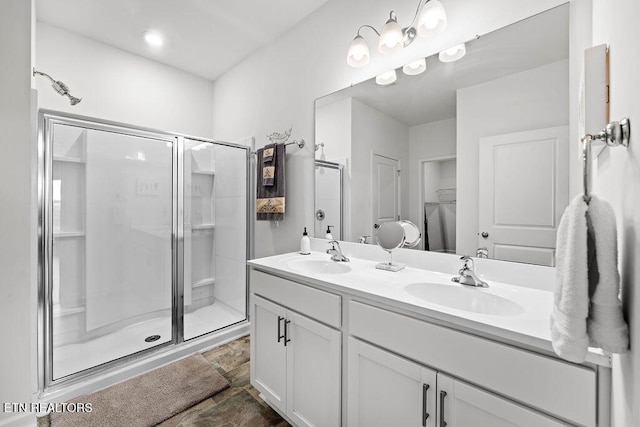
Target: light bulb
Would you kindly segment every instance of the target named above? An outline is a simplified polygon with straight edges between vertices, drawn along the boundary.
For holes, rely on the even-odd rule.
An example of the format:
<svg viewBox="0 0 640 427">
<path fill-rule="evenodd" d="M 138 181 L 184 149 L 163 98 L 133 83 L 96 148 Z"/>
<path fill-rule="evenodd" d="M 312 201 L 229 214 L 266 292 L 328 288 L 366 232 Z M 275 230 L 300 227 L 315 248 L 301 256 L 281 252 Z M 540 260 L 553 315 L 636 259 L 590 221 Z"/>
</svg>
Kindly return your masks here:
<svg viewBox="0 0 640 427">
<path fill-rule="evenodd" d="M 455 46 L 451 48 L 445 50 L 439 53 L 439 60 L 442 62 L 453 62 L 458 60 L 465 56 L 466 52 L 466 48 L 464 43 Z"/>
<path fill-rule="evenodd" d="M 403 72 L 407 75 L 417 75 L 423 73 L 426 69 L 426 63 L 425 58 L 421 58 L 417 60 L 403 66 Z"/>
<path fill-rule="evenodd" d="M 386 23 L 381 33 L 379 40 L 378 49 L 380 53 L 387 54 L 396 53 L 402 50 L 404 46 L 404 37 L 400 26 L 394 17 L 392 17 Z"/>
<path fill-rule="evenodd" d="M 391 70 L 389 71 L 381 74 L 377 76 L 376 77 L 376 83 L 379 85 L 388 85 L 394 83 L 397 79 L 396 71 L 395 70 Z"/>
<path fill-rule="evenodd" d="M 370 57 L 368 45 L 362 36 L 357 35 L 352 42 L 349 48 L 348 52 L 347 61 L 348 65 L 356 68 L 366 66 L 369 62 Z"/>
<path fill-rule="evenodd" d="M 423 37 L 430 37 L 442 32 L 447 28 L 447 16 L 444 7 L 439 0 L 431 0 L 426 3 L 421 12 L 418 22 L 418 34 Z"/>
</svg>

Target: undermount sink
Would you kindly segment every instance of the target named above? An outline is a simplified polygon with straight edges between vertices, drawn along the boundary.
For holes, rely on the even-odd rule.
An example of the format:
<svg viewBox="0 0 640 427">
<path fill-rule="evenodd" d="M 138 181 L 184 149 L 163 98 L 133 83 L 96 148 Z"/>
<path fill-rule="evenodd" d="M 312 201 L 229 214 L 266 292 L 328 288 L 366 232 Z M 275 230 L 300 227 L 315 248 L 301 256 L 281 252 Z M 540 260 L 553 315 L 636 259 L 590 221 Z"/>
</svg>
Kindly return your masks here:
<svg viewBox="0 0 640 427">
<path fill-rule="evenodd" d="M 506 316 L 515 316 L 524 313 L 524 308 L 518 304 L 506 298 L 488 293 L 484 289 L 465 286 L 463 285 L 450 285 L 434 283 L 414 283 L 406 286 L 405 290 L 413 296 L 424 300 L 431 303 L 459 310 L 483 314 Z"/>
<path fill-rule="evenodd" d="M 294 270 L 304 273 L 315 274 L 343 274 L 351 271 L 351 268 L 346 264 L 329 260 L 325 261 L 321 260 L 298 260 L 289 262 L 289 267 Z"/>
</svg>

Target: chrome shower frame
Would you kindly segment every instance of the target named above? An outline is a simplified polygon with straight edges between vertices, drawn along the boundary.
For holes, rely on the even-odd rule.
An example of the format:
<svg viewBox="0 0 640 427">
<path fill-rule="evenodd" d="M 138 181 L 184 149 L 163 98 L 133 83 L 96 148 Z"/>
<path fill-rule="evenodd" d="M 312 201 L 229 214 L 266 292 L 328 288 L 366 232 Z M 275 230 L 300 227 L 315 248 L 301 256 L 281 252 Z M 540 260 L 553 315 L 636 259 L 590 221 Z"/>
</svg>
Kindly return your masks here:
<svg viewBox="0 0 640 427">
<path fill-rule="evenodd" d="M 247 192 L 246 215 L 246 254 L 248 259 L 253 256 L 254 231 L 252 212 L 252 190 L 254 186 L 250 153 L 252 147 L 137 126 L 49 110 L 41 109 L 38 113 L 38 226 L 37 230 L 38 244 L 37 353 L 39 398 L 45 400 L 49 396 L 62 391 L 67 387 L 104 374 L 109 374 L 142 361 L 167 354 L 170 350 L 187 346 L 194 351 L 211 346 L 210 342 L 220 334 L 222 340 L 232 328 L 246 326 L 248 331 L 249 318 L 248 305 L 249 295 L 248 266 L 245 279 L 245 294 L 246 302 L 245 319 L 186 341 L 184 339 L 184 308 L 183 304 L 184 286 L 184 188 L 184 139 L 245 150 Z M 52 130 L 55 123 L 148 138 L 172 144 L 172 223 L 171 227 L 172 291 L 172 340 L 157 345 L 58 379 L 53 379 L 53 348 L 52 277 L 53 235 L 52 190 L 53 145 Z"/>
</svg>

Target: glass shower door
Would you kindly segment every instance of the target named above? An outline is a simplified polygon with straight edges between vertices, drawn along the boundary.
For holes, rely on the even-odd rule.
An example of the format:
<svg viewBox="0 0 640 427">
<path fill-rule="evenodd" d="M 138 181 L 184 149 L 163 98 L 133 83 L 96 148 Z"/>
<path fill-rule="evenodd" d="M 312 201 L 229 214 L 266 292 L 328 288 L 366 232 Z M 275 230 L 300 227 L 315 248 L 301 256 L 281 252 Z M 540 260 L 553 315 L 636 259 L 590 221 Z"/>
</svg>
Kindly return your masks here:
<svg viewBox="0 0 640 427">
<path fill-rule="evenodd" d="M 174 162 L 176 138 L 134 131 L 120 132 L 105 126 L 88 127 L 83 123 L 77 126 L 55 122 L 50 123 L 49 160 L 49 190 L 50 263 L 46 291 L 51 302 L 47 318 L 51 324 L 48 348 L 51 355 L 48 377 L 51 381 L 172 341 L 173 235 L 175 229 L 174 198 Z"/>
<path fill-rule="evenodd" d="M 246 319 L 247 201 L 247 148 L 229 145 L 186 139 L 184 145 L 184 302 L 183 312 L 184 339 L 188 340 L 242 321 Z"/>
</svg>

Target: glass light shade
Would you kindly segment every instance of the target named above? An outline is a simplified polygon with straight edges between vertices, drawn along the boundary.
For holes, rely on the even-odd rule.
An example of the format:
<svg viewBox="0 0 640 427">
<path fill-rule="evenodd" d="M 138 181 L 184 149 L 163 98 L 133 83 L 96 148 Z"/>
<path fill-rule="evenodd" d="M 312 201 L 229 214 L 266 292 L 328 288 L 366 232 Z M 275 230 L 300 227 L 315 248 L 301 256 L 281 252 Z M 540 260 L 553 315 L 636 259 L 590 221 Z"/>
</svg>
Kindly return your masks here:
<svg viewBox="0 0 640 427">
<path fill-rule="evenodd" d="M 431 0 L 426 3 L 421 12 L 418 22 L 418 34 L 423 37 L 430 37 L 442 32 L 447 28 L 447 16 L 444 7 L 439 0 Z"/>
<path fill-rule="evenodd" d="M 389 19 L 382 30 L 379 40 L 378 49 L 381 54 L 389 54 L 396 53 L 402 50 L 404 46 L 404 37 L 400 25 L 393 19 Z"/>
<path fill-rule="evenodd" d="M 396 71 L 395 70 L 391 70 L 391 71 L 386 72 L 376 76 L 376 83 L 379 85 L 388 85 L 394 83 L 397 79 Z"/>
<path fill-rule="evenodd" d="M 403 72 L 407 75 L 417 75 L 423 73 L 426 69 L 426 63 L 425 58 L 421 58 L 417 60 L 403 66 Z"/>
<path fill-rule="evenodd" d="M 369 63 L 370 55 L 368 46 L 366 42 L 362 36 L 358 35 L 354 39 L 351 44 L 348 51 L 347 62 L 349 66 L 357 68 L 365 66 Z"/>
<path fill-rule="evenodd" d="M 439 60 L 442 62 L 453 62 L 458 60 L 465 56 L 466 52 L 466 48 L 464 43 L 460 44 L 439 53 Z"/>
</svg>

